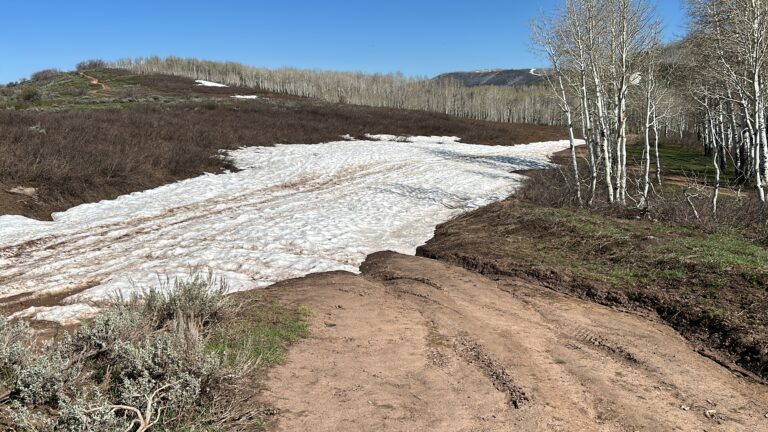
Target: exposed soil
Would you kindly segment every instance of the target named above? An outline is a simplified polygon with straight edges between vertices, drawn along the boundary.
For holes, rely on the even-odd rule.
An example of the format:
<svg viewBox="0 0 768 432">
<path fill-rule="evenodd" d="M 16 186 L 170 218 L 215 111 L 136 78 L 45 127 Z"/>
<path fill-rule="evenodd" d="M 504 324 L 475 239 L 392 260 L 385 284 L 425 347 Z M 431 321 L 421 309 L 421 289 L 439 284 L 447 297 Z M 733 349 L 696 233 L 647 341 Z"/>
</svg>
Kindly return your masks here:
<svg viewBox="0 0 768 432">
<path fill-rule="evenodd" d="M 312 311 L 310 337 L 289 349 L 286 362 L 269 372 L 262 395 L 263 402 L 276 409 L 268 428 L 281 431 L 309 430 L 318 431 L 358 430 L 501 431 L 768 431 L 768 393 L 762 384 L 734 373 L 700 354 L 674 330 L 655 320 L 584 301 L 514 277 L 492 279 L 443 262 L 382 251 L 369 256 L 358 275 L 342 272 L 322 273 L 280 283 L 267 289 L 268 294 L 288 304 L 306 306 Z"/>
<path fill-rule="evenodd" d="M 88 80 L 91 85 L 95 85 L 100 87 L 100 90 L 90 90 L 89 93 L 95 96 L 113 96 L 107 92 L 110 90 L 110 86 L 108 84 L 102 83 L 96 78 L 92 76 L 87 75 L 81 72 L 80 75 Z"/>
</svg>

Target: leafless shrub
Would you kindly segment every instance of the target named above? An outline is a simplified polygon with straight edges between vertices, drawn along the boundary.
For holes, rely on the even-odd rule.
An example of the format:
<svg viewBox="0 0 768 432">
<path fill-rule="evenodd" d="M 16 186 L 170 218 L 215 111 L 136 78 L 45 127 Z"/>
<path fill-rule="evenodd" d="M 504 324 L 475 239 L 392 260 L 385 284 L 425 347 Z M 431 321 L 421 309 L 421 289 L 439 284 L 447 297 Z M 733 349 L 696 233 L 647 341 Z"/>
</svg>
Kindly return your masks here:
<svg viewBox="0 0 768 432">
<path fill-rule="evenodd" d="M 555 207 L 566 207 L 579 206 L 576 199 L 575 188 L 571 179 L 568 167 L 559 167 L 552 169 L 534 171 L 528 174 L 529 177 L 522 188 L 517 192 L 517 196 L 539 204 Z"/>
<path fill-rule="evenodd" d="M 672 193 L 657 194 L 652 201 L 652 214 L 654 218 L 686 225 L 693 225 L 709 231 L 722 227 L 730 227 L 743 228 L 764 226 L 766 208 L 754 194 L 744 194 L 738 190 L 731 190 L 726 193 L 721 193 L 718 202 L 716 213 L 712 206 L 712 198 L 713 190 L 702 182 L 690 178 L 686 186 Z"/>
<path fill-rule="evenodd" d="M 62 75 L 62 72 L 57 69 L 47 69 L 38 71 L 30 75 L 30 81 L 34 82 L 46 80 Z"/>
<path fill-rule="evenodd" d="M 81 62 L 76 65 L 76 71 L 85 71 L 90 70 L 101 69 L 107 67 L 107 63 L 103 60 L 97 59 L 86 60 Z"/>
<path fill-rule="evenodd" d="M 638 209 L 631 206 L 620 206 L 612 205 L 597 196 L 591 209 L 602 214 L 625 218 L 646 218 L 700 228 L 710 231 L 722 227 L 762 227 L 767 213 L 759 199 L 752 193 L 747 194 L 739 190 L 732 190 L 721 192 L 716 214 L 712 206 L 712 188 L 708 186 L 706 180 L 692 176 L 687 179 L 687 185 L 657 190 L 649 197 L 648 209 Z M 573 188 L 566 166 L 555 169 L 535 171 L 518 192 L 518 196 L 531 202 L 550 207 L 578 207 Z"/>
</svg>

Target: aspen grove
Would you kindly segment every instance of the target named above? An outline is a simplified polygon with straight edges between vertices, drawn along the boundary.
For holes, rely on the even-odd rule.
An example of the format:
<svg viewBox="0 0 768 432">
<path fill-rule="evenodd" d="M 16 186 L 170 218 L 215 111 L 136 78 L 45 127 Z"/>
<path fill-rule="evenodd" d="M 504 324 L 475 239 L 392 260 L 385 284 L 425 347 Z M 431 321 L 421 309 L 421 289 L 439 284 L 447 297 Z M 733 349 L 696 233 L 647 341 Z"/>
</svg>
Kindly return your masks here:
<svg viewBox="0 0 768 432">
<path fill-rule="evenodd" d="M 647 214 L 654 185 L 662 186 L 662 169 L 659 153 L 660 140 L 668 137 L 670 130 L 677 129 L 680 141 L 685 136 L 695 136 L 704 154 L 710 157 L 713 179 L 692 179 L 684 193 L 697 219 L 699 215 L 691 200 L 692 190 L 703 191 L 710 200 L 712 215 L 717 215 L 723 174 L 732 169 L 734 180 L 729 186 L 737 188 L 753 187 L 761 203 L 766 201 L 764 189 L 768 173 L 768 139 L 766 132 L 765 62 L 768 46 L 768 2 L 761 0 L 689 0 L 690 31 L 683 41 L 662 45 L 659 18 L 647 0 L 565 0 L 557 11 L 536 21 L 533 26 L 533 42 L 549 59 L 553 72 L 548 78 L 573 142 L 574 132 L 580 132 L 586 143 L 586 175 L 580 176 L 575 147 L 571 148 L 573 180 L 578 186 L 575 192 L 577 201 L 582 204 L 582 177 L 588 179 L 586 205 L 592 205 L 596 194 L 603 193 L 608 203 L 630 204 Z M 642 150 L 639 170 L 627 170 L 627 139 L 629 132 L 636 136 Z M 635 187 L 628 189 L 630 171 Z M 605 191 L 596 191 L 599 182 Z"/>
<path fill-rule="evenodd" d="M 430 111 L 466 118 L 499 122 L 559 125 L 561 120 L 558 108 L 542 86 L 517 87 L 489 86 L 467 87 L 454 80 L 441 81 L 406 77 L 401 74 L 373 74 L 311 70 L 290 68 L 270 69 L 253 67 L 233 62 L 214 62 L 189 58 L 167 57 L 150 57 L 148 58 L 126 59 L 112 63 L 112 67 L 131 70 L 136 73 L 152 74 L 159 73 L 212 81 L 233 86 L 246 87 L 264 91 L 320 99 L 326 102 Z"/>
<path fill-rule="evenodd" d="M 586 142 L 589 175 L 587 204 L 591 205 L 595 199 L 598 175 L 602 176 L 607 202 L 625 204 L 629 198 L 627 187 L 627 140 L 631 109 L 636 109 L 640 102 L 644 103 L 642 127 L 644 131 L 643 180 L 642 196 L 636 201 L 640 207 L 646 207 L 650 180 L 650 130 L 658 124 L 660 99 L 663 93 L 656 77 L 655 54 L 661 45 L 658 22 L 650 6 L 643 1 L 625 0 L 566 0 L 563 6 L 553 15 L 544 17 L 533 25 L 534 42 L 549 57 L 554 73 L 549 81 L 559 100 L 561 109 L 565 116 L 571 142 L 572 167 L 579 203 L 582 204 L 579 172 L 574 141 L 575 115 L 580 121 L 580 131 Z"/>
</svg>

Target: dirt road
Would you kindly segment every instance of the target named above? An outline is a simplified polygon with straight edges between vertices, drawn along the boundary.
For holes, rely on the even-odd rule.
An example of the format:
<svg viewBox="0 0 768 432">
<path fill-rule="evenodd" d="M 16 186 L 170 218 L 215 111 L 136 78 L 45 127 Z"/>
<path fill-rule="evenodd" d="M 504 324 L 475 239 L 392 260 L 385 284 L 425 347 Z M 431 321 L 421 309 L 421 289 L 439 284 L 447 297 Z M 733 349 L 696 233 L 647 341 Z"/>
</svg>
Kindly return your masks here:
<svg viewBox="0 0 768 432">
<path fill-rule="evenodd" d="M 291 348 L 285 364 L 270 371 L 262 401 L 280 410 L 270 427 L 275 430 L 352 431 L 387 430 L 416 431 L 768 431 L 768 387 L 737 375 L 695 352 L 687 342 L 671 328 L 647 318 L 606 308 L 513 279 L 496 281 L 438 261 L 386 252 L 371 254 L 361 267 L 362 276 L 344 272 L 322 273 L 273 285 L 267 290 L 285 302 L 308 306 L 311 310 L 312 336 Z"/>
</svg>

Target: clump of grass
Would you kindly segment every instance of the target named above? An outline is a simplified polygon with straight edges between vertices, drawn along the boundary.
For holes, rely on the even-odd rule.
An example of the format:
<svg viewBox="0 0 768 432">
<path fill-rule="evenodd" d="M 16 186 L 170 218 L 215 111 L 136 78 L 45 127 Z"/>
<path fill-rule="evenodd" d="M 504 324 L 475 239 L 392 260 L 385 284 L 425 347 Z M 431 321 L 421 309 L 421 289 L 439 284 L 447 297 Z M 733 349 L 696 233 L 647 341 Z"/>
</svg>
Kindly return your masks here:
<svg viewBox="0 0 768 432">
<path fill-rule="evenodd" d="M 309 310 L 305 308 L 292 309 L 281 305 L 273 300 L 269 300 L 262 298 L 254 298 L 238 313 L 237 317 L 221 324 L 213 329 L 211 336 L 206 345 L 206 350 L 221 355 L 229 365 L 245 362 L 258 364 L 264 366 L 270 366 L 282 362 L 284 353 L 284 345 L 307 336 L 309 332 L 308 320 Z"/>
</svg>

